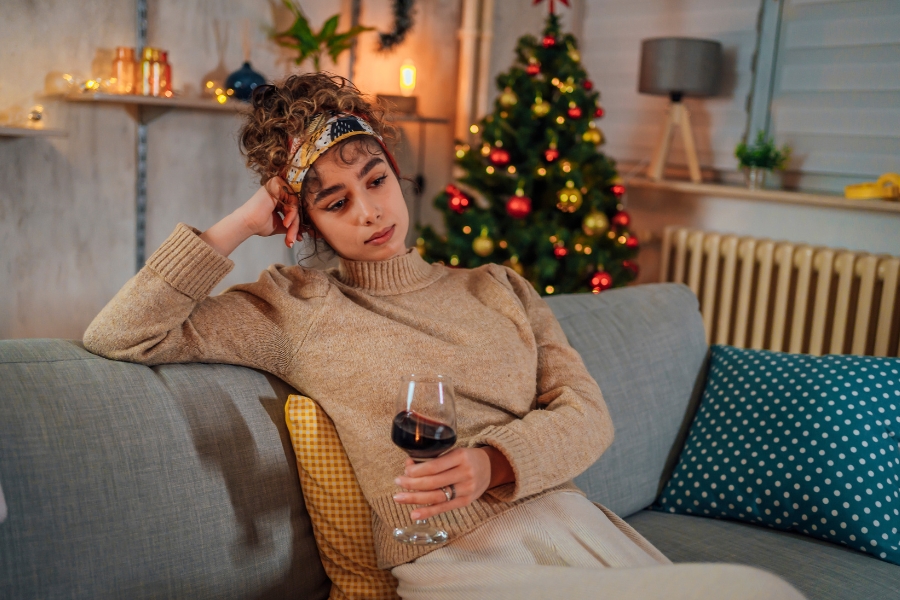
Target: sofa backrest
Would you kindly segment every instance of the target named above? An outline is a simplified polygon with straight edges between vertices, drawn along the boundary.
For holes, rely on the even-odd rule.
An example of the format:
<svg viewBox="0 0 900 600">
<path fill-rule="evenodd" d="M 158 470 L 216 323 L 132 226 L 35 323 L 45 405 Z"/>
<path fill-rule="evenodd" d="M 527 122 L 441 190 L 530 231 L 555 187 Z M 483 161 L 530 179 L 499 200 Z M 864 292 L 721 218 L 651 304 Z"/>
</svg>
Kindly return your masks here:
<svg viewBox="0 0 900 600">
<path fill-rule="evenodd" d="M 615 441 L 598 461 L 575 481 L 592 501 L 599 502 L 623 517 L 645 508 L 655 499 L 676 459 L 700 395 L 704 378 L 703 368 L 708 350 L 697 300 L 689 288 L 680 284 L 654 284 L 607 291 L 597 295 L 570 295 L 547 298 L 572 347 L 580 352 L 589 371 L 598 383 L 609 408 L 615 429 Z"/>
<path fill-rule="evenodd" d="M 167 365 L 153 368 L 107 360 L 88 353 L 76 343 L 60 340 L 0 341 L 0 481 L 8 506 L 8 519 L 0 525 L 0 598 L 127 597 L 326 598 L 330 585 L 321 566 L 301 492 L 282 408 L 291 389 L 279 379 L 245 368 L 222 365 Z M 603 390 L 617 433 L 612 447 L 577 482 L 592 498 L 624 516 L 647 506 L 656 495 L 674 444 L 690 413 L 689 405 L 706 353 L 702 324 L 693 294 L 683 285 L 663 284 L 608 291 L 602 294 L 552 297 L 548 300 L 570 340 Z"/>
<path fill-rule="evenodd" d="M 152 368 L 98 358 L 74 343 L 60 340 L 0 341 L 0 478 L 10 514 L 0 526 L 0 598 L 327 598 L 330 587 L 315 546 L 282 409 L 291 389 L 277 379 L 252 370 L 224 365 L 170 365 Z"/>
</svg>

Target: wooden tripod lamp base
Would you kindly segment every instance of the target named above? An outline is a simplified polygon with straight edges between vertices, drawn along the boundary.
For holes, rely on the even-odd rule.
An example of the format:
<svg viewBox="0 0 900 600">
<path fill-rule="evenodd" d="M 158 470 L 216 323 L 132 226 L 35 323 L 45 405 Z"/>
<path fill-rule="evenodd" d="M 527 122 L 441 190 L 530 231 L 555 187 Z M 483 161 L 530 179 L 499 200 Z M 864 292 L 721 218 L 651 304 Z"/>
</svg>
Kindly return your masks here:
<svg viewBox="0 0 900 600">
<path fill-rule="evenodd" d="M 689 112 L 680 99 L 673 98 L 669 108 L 668 117 L 656 147 L 647 173 L 649 178 L 657 181 L 663 179 L 663 169 L 670 151 L 672 136 L 676 127 L 680 127 L 685 152 L 687 159 L 691 181 L 698 184 L 702 181 L 695 144 L 690 122 Z"/>
</svg>

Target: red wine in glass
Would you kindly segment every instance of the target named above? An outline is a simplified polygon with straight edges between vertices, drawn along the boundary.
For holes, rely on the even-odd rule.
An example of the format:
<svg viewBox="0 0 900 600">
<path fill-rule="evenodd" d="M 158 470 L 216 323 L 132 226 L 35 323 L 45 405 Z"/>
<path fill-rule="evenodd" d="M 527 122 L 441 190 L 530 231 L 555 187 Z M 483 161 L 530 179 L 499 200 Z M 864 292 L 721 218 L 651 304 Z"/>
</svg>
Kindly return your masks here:
<svg viewBox="0 0 900 600">
<path fill-rule="evenodd" d="M 391 432 L 392 441 L 417 462 L 431 460 L 450 450 L 457 441 L 453 385 L 448 377 L 440 375 L 412 375 L 403 377 L 400 392 L 397 398 Z M 394 538 L 401 543 L 420 545 L 444 543 L 449 537 L 446 531 L 429 525 L 427 520 L 418 520 L 412 525 L 394 530 Z"/>
<path fill-rule="evenodd" d="M 413 411 L 405 411 L 398 414 L 393 420 L 392 433 L 392 441 L 399 447 L 405 450 L 411 458 L 420 460 L 436 458 L 453 447 L 457 439 L 457 435 L 453 428 L 438 421 L 433 420 Z"/>
</svg>

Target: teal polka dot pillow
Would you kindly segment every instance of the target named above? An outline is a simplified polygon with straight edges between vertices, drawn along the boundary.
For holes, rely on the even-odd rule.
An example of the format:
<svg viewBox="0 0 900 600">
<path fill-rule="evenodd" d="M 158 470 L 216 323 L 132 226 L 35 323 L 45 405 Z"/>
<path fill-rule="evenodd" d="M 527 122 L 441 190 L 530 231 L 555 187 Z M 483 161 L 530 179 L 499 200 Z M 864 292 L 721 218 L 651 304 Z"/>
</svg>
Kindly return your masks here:
<svg viewBox="0 0 900 600">
<path fill-rule="evenodd" d="M 831 356 L 819 357 L 713 346 L 708 380 L 702 401 L 674 472 L 653 509 L 664 511 L 738 520 L 805 534 L 841 544 L 900 565 L 900 399 L 900 359 L 855 356 Z"/>
</svg>

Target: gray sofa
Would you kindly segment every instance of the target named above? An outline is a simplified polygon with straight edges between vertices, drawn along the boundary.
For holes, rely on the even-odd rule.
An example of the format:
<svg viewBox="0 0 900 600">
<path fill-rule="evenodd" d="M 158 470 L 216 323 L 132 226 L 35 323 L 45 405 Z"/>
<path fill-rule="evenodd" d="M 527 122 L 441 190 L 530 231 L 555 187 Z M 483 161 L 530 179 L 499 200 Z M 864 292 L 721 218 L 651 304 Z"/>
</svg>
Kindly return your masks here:
<svg viewBox="0 0 900 600">
<path fill-rule="evenodd" d="M 0 341 L 0 482 L 9 512 L 0 529 L 0 598 L 327 598 L 330 584 L 319 561 L 283 415 L 284 398 L 293 391 L 280 380 L 257 371 L 225 365 L 169 365 L 152 368 L 102 359 L 87 352 L 76 342 L 58 340 Z M 719 561 L 752 565 L 779 574 L 811 598 L 900 599 L 900 567 L 825 542 L 738 523 L 648 511 L 677 456 L 703 386 L 707 351 L 696 299 L 685 286 L 662 283 L 590 295 L 561 296 L 548 300 L 569 338 L 604 391 L 616 428 L 616 442 L 577 482 L 589 496 L 623 516 L 675 562 Z"/>
</svg>

